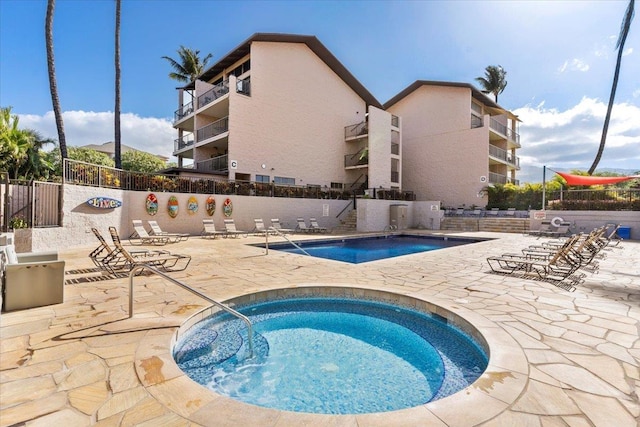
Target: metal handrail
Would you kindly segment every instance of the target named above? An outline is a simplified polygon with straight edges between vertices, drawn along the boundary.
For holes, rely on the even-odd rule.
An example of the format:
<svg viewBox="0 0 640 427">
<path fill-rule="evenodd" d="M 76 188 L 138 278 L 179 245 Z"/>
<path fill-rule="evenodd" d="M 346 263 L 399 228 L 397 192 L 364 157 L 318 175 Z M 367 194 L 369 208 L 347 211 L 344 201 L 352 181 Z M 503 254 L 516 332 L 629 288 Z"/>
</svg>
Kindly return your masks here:
<svg viewBox="0 0 640 427">
<path fill-rule="evenodd" d="M 268 228 L 269 231 L 273 231 L 278 235 L 286 240 L 306 255 L 311 256 L 308 252 L 303 249 L 298 245 L 287 237 L 281 232 L 277 229 L 272 226 Z M 265 233 L 265 242 L 266 254 L 268 254 L 268 238 L 269 232 Z"/>
<path fill-rule="evenodd" d="M 179 286 L 204 299 L 210 303 L 236 317 L 241 320 L 246 324 L 248 331 L 249 357 L 253 357 L 254 353 L 253 342 L 253 329 L 252 324 L 249 318 L 224 304 L 217 301 L 211 298 L 183 283 L 167 275 L 156 268 L 146 264 L 142 264 L 134 267 L 129 274 L 129 318 L 133 317 L 133 279 L 136 273 L 145 269 L 148 269 L 166 279 L 172 283 Z"/>
</svg>

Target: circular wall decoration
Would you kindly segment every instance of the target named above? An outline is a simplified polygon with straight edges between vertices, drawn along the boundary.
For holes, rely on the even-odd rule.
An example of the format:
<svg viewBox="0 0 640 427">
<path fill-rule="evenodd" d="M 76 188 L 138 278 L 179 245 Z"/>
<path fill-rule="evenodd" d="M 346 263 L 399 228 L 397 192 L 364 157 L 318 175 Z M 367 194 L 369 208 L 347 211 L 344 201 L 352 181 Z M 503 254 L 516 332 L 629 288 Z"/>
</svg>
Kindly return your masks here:
<svg viewBox="0 0 640 427">
<path fill-rule="evenodd" d="M 215 199 L 213 196 L 209 196 L 206 200 L 206 211 L 209 216 L 213 216 L 214 215 L 216 206 Z"/>
<path fill-rule="evenodd" d="M 191 215 L 195 214 L 198 210 L 198 208 L 199 208 L 197 199 L 195 196 L 191 196 L 188 200 L 187 205 L 188 213 Z"/>
<path fill-rule="evenodd" d="M 178 214 L 179 209 L 179 205 L 178 200 L 175 196 L 171 196 L 168 201 L 168 206 L 167 204 L 168 212 L 169 216 L 172 218 L 176 218 Z"/>
<path fill-rule="evenodd" d="M 554 217 L 551 221 L 551 225 L 557 228 L 558 227 L 560 227 L 564 221 L 563 218 L 559 217 Z"/>
<path fill-rule="evenodd" d="M 228 198 L 224 201 L 223 208 L 222 207 L 223 211 L 225 217 L 230 217 L 232 214 L 233 208 L 232 201 Z"/>
<path fill-rule="evenodd" d="M 145 202 L 146 208 L 147 213 L 152 216 L 156 215 L 158 211 L 158 200 L 154 193 L 150 193 L 147 197 Z"/>
</svg>

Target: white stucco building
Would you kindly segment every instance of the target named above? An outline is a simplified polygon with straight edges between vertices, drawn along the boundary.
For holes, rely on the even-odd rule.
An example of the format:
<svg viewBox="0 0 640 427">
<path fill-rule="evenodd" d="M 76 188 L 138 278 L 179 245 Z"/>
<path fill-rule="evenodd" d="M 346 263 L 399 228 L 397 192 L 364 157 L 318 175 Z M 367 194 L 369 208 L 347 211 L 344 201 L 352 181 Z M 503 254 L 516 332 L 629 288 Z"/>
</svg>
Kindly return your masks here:
<svg viewBox="0 0 640 427">
<path fill-rule="evenodd" d="M 192 168 L 230 180 L 308 186 L 361 192 L 379 188 L 415 192 L 419 200 L 443 200 L 448 204 L 486 205 L 486 197 L 480 192 L 489 183 L 515 181 L 515 172 L 519 167 L 515 151 L 519 146 L 516 117 L 504 110 L 470 84 L 418 81 L 385 104 L 381 104 L 314 36 L 257 33 L 250 37 L 208 69 L 194 81 L 179 89 L 179 107 L 174 116 L 174 126 L 178 132 L 173 154 L 177 157 L 179 167 L 192 163 Z"/>
</svg>

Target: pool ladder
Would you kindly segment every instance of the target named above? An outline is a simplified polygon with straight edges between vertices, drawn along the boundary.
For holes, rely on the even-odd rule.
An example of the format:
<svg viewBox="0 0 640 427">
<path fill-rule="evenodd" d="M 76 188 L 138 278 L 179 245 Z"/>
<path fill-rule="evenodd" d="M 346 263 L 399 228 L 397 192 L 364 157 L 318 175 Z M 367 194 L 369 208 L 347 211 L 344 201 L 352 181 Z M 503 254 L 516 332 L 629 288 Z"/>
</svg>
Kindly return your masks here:
<svg viewBox="0 0 640 427">
<path fill-rule="evenodd" d="M 277 229 L 273 227 L 269 227 L 268 231 L 273 231 L 278 235 L 286 240 L 306 255 L 311 257 L 311 255 L 297 244 L 291 240 L 284 234 Z M 266 253 L 268 254 L 269 247 L 268 246 L 268 238 L 269 232 L 265 233 L 265 243 Z"/>
<path fill-rule="evenodd" d="M 138 271 L 149 270 L 174 284 L 179 286 L 188 291 L 204 299 L 210 303 L 232 315 L 244 322 L 246 324 L 248 331 L 248 336 L 249 358 L 252 358 L 254 354 L 253 337 L 253 327 L 249 318 L 228 306 L 213 299 L 196 290 L 182 282 L 171 277 L 156 268 L 146 264 L 142 264 L 134 267 L 129 274 L 129 318 L 133 317 L 133 279 Z"/>
</svg>

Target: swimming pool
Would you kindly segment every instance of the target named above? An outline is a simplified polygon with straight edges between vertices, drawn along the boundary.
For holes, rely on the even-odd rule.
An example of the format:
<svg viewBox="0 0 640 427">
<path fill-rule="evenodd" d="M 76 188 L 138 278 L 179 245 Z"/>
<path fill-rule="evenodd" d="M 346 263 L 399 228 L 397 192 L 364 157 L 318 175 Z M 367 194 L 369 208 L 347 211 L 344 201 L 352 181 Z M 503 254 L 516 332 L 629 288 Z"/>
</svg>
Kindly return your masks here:
<svg viewBox="0 0 640 427">
<path fill-rule="evenodd" d="M 389 235 L 385 236 L 377 236 L 314 241 L 296 241 L 296 244 L 311 256 L 351 263 L 355 264 L 446 248 L 479 242 L 486 239 L 471 239 L 433 236 L 399 235 Z M 299 254 L 304 254 L 301 250 L 288 243 L 281 243 L 269 244 L 270 249 Z"/>
<path fill-rule="evenodd" d="M 466 387 L 481 375 L 487 365 L 487 356 L 483 348 L 466 333 L 454 327 L 441 316 L 385 302 L 362 299 L 316 297 L 299 297 L 259 302 L 237 308 L 254 322 L 255 357 L 247 358 L 247 330 L 240 321 L 225 314 L 214 314 L 191 328 L 177 341 L 173 353 L 178 366 L 194 380 L 218 393 L 248 403 L 283 410 L 329 414 L 351 414 L 389 411 L 412 407 L 445 397 Z"/>
</svg>

